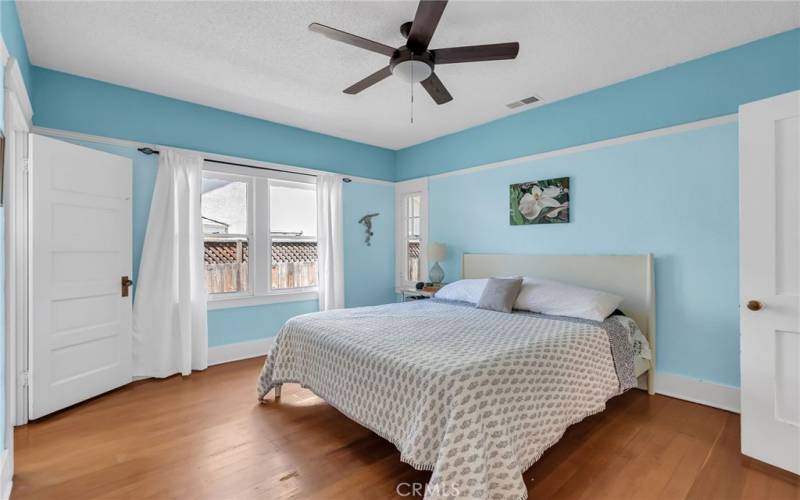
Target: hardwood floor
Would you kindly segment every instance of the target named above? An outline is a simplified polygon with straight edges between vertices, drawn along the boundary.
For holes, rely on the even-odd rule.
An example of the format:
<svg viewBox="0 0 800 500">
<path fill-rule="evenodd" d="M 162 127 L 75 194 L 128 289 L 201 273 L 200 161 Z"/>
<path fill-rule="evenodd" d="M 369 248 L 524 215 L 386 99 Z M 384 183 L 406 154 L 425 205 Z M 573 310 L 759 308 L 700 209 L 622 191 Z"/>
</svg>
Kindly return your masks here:
<svg viewBox="0 0 800 500">
<path fill-rule="evenodd" d="M 92 499 L 96 498 L 165 499 L 275 499 L 279 498 L 362 499 L 400 498 L 395 491 L 400 483 L 424 483 L 430 475 L 401 463 L 395 447 L 337 412 L 311 393 L 292 385 L 285 386 L 280 404 L 257 405 L 254 385 L 262 360 L 250 360 L 213 367 L 192 377 L 139 382 L 17 429 L 13 499 Z M 739 455 L 739 415 L 674 399 L 632 391 L 610 401 L 607 410 L 576 425 L 525 474 L 530 498 L 591 499 L 800 499 L 800 480 L 796 477 Z M 408 493 L 411 486 L 402 485 L 401 493 Z"/>
</svg>

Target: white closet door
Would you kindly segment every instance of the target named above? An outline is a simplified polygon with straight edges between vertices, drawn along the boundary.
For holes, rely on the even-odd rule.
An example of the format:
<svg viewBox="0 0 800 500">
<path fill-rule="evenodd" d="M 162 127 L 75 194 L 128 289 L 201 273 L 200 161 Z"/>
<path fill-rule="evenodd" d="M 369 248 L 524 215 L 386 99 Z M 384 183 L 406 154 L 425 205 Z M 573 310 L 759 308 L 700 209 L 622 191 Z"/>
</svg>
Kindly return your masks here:
<svg viewBox="0 0 800 500">
<path fill-rule="evenodd" d="M 132 163 L 129 159 L 34 134 L 30 138 L 31 212 L 31 261 L 30 384 L 30 417 L 34 419 L 131 382 L 131 295 L 125 293 L 122 281 L 132 274 L 132 213 L 131 209 Z"/>
<path fill-rule="evenodd" d="M 742 106 L 739 113 L 740 141 L 740 209 L 741 379 L 742 453 L 795 473 L 800 473 L 800 92 L 793 92 Z"/>
</svg>

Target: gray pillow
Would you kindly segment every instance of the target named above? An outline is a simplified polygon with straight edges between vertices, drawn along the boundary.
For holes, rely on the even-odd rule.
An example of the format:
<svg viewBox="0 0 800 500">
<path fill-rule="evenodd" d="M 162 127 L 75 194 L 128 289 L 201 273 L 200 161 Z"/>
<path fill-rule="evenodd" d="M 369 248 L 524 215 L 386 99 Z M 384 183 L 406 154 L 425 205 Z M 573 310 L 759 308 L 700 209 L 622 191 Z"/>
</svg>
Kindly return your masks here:
<svg viewBox="0 0 800 500">
<path fill-rule="evenodd" d="M 512 278 L 508 279 L 494 278 L 489 278 L 476 307 L 482 309 L 492 310 L 502 312 L 510 313 L 521 288 L 523 282 L 522 278 Z"/>
</svg>

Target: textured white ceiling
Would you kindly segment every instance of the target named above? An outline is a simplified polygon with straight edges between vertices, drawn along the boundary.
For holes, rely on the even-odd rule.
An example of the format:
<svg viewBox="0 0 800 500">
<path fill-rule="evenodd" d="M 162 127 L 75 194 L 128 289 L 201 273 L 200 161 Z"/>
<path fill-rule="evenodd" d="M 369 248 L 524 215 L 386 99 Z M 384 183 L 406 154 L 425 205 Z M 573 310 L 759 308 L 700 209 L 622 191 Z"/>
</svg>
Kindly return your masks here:
<svg viewBox="0 0 800 500">
<path fill-rule="evenodd" d="M 17 4 L 33 64 L 362 142 L 397 149 L 509 115 L 506 104 L 534 94 L 551 102 L 800 26 L 800 10 L 795 2 L 449 2 L 430 48 L 519 40 L 521 47 L 517 60 L 448 65 L 435 69 L 455 99 L 437 107 L 420 86 L 414 87 L 414 124 L 410 124 L 411 87 L 393 76 L 354 97 L 340 91 L 388 63 L 385 56 L 338 43 L 306 30 L 313 20 L 394 46 L 403 45 L 399 24 L 414 18 L 415 2 L 26 2 Z"/>
</svg>

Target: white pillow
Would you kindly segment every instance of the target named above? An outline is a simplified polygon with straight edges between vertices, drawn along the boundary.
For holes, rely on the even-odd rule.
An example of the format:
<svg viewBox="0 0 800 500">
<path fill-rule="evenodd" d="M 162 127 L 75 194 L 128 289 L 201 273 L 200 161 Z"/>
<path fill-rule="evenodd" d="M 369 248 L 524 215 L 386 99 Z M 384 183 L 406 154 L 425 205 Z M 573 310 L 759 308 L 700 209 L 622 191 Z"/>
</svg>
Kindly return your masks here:
<svg viewBox="0 0 800 500">
<path fill-rule="evenodd" d="M 523 285 L 514 305 L 514 309 L 525 310 L 555 316 L 565 316 L 597 321 L 603 321 L 622 303 L 623 297 L 602 291 L 574 286 L 554 281 L 527 277 L 523 281 Z"/>
<path fill-rule="evenodd" d="M 468 302 L 474 304 L 478 303 L 488 280 L 489 279 L 462 279 L 446 285 L 436 292 L 435 297 L 439 299 Z"/>
</svg>

